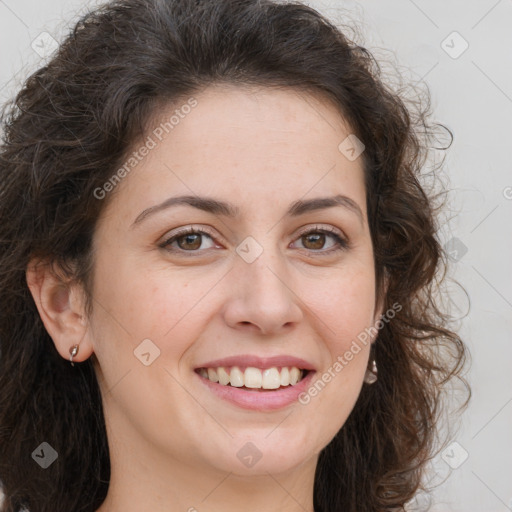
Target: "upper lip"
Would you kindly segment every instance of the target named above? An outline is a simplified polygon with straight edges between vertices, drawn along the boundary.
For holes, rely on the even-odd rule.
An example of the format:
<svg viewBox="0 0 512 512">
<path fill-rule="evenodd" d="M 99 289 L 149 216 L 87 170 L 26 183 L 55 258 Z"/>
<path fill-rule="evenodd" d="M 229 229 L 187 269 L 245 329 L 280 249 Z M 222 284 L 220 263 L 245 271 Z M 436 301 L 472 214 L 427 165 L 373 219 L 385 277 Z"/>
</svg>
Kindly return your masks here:
<svg viewBox="0 0 512 512">
<path fill-rule="evenodd" d="M 196 367 L 196 369 L 203 368 L 231 367 L 233 366 L 252 367 L 264 369 L 275 367 L 290 367 L 294 366 L 300 369 L 315 370 L 315 368 L 312 364 L 305 360 L 300 358 L 288 355 L 280 355 L 269 357 L 262 357 L 248 354 L 246 355 L 231 356 L 206 362 Z"/>
</svg>

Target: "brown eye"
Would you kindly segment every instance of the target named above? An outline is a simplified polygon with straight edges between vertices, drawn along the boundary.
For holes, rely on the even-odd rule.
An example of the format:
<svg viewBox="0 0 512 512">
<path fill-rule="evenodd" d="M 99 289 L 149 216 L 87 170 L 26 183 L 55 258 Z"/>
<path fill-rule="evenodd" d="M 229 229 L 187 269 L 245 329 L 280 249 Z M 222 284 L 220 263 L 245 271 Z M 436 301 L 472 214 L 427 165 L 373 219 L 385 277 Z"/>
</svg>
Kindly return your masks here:
<svg viewBox="0 0 512 512">
<path fill-rule="evenodd" d="M 190 228 L 176 233 L 163 242 L 160 246 L 170 252 L 177 253 L 183 253 L 202 252 L 201 247 L 207 238 L 211 240 L 211 246 L 202 247 L 202 249 L 209 249 L 214 246 L 213 237 L 206 232 L 199 229 Z"/>
<path fill-rule="evenodd" d="M 349 249 L 349 243 L 336 231 L 332 229 L 322 228 L 317 227 L 304 233 L 299 238 L 303 246 L 303 248 L 321 254 L 329 254 L 337 251 Z M 328 239 L 334 240 L 326 249 L 325 247 Z"/>
<path fill-rule="evenodd" d="M 200 248 L 202 242 L 201 237 L 203 236 L 199 234 L 187 234 L 178 237 L 175 239 L 180 249 L 187 250 L 195 250 Z"/>
<path fill-rule="evenodd" d="M 301 237 L 303 241 L 303 245 L 307 248 L 314 250 L 318 250 L 323 248 L 325 241 L 326 236 L 322 233 L 318 233 L 314 234 L 308 234 Z"/>
</svg>

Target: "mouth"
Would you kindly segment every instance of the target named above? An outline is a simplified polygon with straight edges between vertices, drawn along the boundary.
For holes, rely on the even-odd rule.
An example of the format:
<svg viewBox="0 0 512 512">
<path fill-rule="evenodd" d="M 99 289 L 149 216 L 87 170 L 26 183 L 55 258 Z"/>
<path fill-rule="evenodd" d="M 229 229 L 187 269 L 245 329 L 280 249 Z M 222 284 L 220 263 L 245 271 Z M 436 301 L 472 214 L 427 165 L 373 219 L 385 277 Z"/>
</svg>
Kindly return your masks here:
<svg viewBox="0 0 512 512">
<path fill-rule="evenodd" d="M 211 382 L 222 386 L 238 388 L 248 391 L 259 392 L 268 392 L 290 388 L 294 387 L 304 379 L 312 370 L 295 366 L 273 366 L 269 368 L 260 368 L 253 366 L 219 366 L 215 367 L 204 367 L 196 368 L 195 372 L 205 379 Z"/>
<path fill-rule="evenodd" d="M 197 365 L 194 371 L 207 392 L 222 400 L 240 408 L 257 412 L 270 412 L 293 406 L 297 403 L 301 394 L 310 386 L 317 369 L 312 363 L 305 359 L 286 354 L 267 356 L 262 356 L 254 354 L 240 354 L 213 360 L 205 361 Z"/>
</svg>

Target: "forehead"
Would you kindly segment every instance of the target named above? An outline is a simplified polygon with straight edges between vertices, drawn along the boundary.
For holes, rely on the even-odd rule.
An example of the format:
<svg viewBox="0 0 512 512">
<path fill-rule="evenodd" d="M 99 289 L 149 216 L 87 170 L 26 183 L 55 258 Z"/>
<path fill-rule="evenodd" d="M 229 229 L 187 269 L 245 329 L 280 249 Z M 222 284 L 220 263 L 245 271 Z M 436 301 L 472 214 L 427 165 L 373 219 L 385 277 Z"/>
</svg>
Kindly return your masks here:
<svg viewBox="0 0 512 512">
<path fill-rule="evenodd" d="M 120 184 L 128 193 L 137 197 L 130 202 L 145 204 L 165 200 L 170 194 L 179 193 L 227 197 L 243 205 L 255 204 L 274 206 L 277 198 L 287 196 L 286 205 L 304 195 L 316 196 L 343 193 L 363 201 L 365 192 L 361 157 L 351 162 L 338 147 L 351 133 L 351 129 L 333 104 L 319 96 L 297 90 L 223 85 L 209 87 L 201 92 L 159 110 L 149 124 L 142 143 L 151 140 L 152 148 Z"/>
<path fill-rule="evenodd" d="M 193 97 L 196 105 L 192 110 L 187 105 L 189 98 L 159 109 L 150 124 L 149 134 L 164 130 L 169 133 L 162 134 L 164 138 L 174 139 L 177 144 L 195 142 L 196 150 L 201 151 L 222 142 L 222 146 L 217 148 L 217 154 L 226 148 L 237 151 L 244 151 L 263 146 L 282 146 L 287 149 L 293 148 L 298 155 L 304 150 L 312 150 L 320 155 L 319 149 L 337 150 L 340 136 L 345 136 L 351 133 L 351 129 L 332 102 L 319 94 L 288 88 L 277 88 L 246 86 L 236 86 L 223 84 L 209 87 Z M 260 154 L 259 158 L 264 158 L 265 154 Z M 171 119 L 173 126 L 169 126 Z"/>
</svg>

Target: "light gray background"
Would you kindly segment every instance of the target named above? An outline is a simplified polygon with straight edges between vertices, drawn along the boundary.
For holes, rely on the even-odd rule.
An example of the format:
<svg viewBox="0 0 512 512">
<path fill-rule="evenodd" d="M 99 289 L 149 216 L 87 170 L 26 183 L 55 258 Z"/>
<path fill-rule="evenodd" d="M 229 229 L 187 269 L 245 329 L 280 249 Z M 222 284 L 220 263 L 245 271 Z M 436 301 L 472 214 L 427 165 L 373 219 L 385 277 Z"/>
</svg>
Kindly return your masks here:
<svg viewBox="0 0 512 512">
<path fill-rule="evenodd" d="M 454 256 L 451 274 L 468 292 L 471 306 L 467 316 L 468 300 L 454 285 L 450 301 L 461 319 L 458 323 L 460 335 L 468 343 L 472 356 L 472 367 L 469 377 L 473 390 L 473 399 L 453 440 L 458 442 L 433 462 L 432 482 L 442 482 L 432 496 L 433 511 L 482 512 L 502 512 L 512 509 L 512 390 L 510 369 L 512 362 L 512 282 L 510 269 L 512 250 L 512 165 L 511 161 L 512 127 L 512 0 L 494 0 L 409 0 L 325 1 L 317 0 L 307 2 L 336 21 L 346 21 L 345 10 L 359 22 L 365 40 L 358 41 L 374 52 L 375 56 L 390 61 L 394 59 L 411 80 L 425 80 L 431 92 L 435 118 L 453 130 L 455 139 L 445 163 L 450 187 L 449 215 L 439 232 L 444 244 L 455 237 L 457 246 L 468 251 Z M 0 0 L 0 102 L 4 103 L 15 91 L 26 76 L 44 63 L 34 46 L 43 54 L 51 41 L 47 35 L 39 36 L 45 31 L 59 42 L 78 15 L 103 2 L 71 0 Z M 463 47 L 465 40 L 469 46 L 459 57 L 453 58 Z M 467 453 L 467 459 L 456 468 L 450 467 L 445 459 L 456 467 Z M 418 504 L 424 503 L 427 498 L 419 496 Z"/>
</svg>

